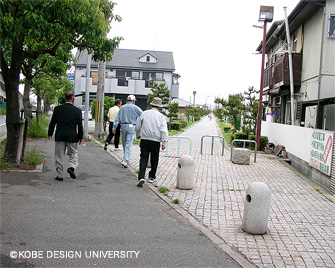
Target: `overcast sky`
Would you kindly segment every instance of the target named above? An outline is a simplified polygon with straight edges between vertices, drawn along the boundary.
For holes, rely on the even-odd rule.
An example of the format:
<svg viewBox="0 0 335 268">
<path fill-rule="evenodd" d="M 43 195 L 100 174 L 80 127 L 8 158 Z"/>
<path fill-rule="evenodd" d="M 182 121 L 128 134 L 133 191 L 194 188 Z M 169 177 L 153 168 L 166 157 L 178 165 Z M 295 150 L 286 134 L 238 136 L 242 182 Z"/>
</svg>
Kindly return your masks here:
<svg viewBox="0 0 335 268">
<path fill-rule="evenodd" d="M 202 1 L 190 0 L 114 0 L 117 4 L 113 12 L 122 17 L 122 22 L 113 22 L 109 37 L 121 36 L 125 39 L 120 43 L 119 48 L 164 51 L 173 52 L 176 72 L 181 75 L 179 82 L 179 97 L 193 103 L 193 91 L 196 91 L 196 104 L 213 103 L 215 97 L 227 98 L 229 94 L 244 92 L 250 86 L 254 86 L 258 91 L 260 83 L 261 63 L 261 54 L 254 54 L 262 39 L 263 30 L 252 26 L 264 24 L 258 22 L 260 5 L 274 6 L 274 20 L 284 20 L 284 6 L 287 6 L 288 16 L 300 0 L 237 0 L 233 1 L 213 0 Z M 272 25 L 268 22 L 267 29 Z"/>
</svg>

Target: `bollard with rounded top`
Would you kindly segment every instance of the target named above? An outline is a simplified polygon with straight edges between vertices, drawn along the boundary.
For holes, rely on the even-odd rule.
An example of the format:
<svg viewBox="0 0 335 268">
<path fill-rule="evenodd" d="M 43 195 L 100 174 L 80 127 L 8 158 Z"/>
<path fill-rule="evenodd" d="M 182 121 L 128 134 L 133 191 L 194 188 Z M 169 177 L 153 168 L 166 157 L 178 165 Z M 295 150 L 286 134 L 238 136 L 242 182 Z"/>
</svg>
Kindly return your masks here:
<svg viewBox="0 0 335 268">
<path fill-rule="evenodd" d="M 178 162 L 177 179 L 177 188 L 183 190 L 188 190 L 193 189 L 194 179 L 194 161 L 192 157 L 188 155 L 185 155 L 181 156 Z"/>
<path fill-rule="evenodd" d="M 248 188 L 246 193 L 246 197 L 243 217 L 242 230 L 247 232 L 251 234 L 265 234 L 267 231 L 267 224 L 269 216 L 271 197 L 271 191 L 269 187 L 265 183 L 261 182 L 253 182 Z"/>
</svg>

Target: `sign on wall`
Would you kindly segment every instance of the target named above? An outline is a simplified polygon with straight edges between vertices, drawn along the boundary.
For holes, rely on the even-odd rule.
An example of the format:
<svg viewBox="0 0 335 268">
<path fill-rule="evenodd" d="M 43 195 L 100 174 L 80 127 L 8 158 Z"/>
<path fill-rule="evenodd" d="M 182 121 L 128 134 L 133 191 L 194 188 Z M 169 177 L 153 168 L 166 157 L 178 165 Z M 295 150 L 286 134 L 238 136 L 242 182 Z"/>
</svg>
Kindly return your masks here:
<svg viewBox="0 0 335 268">
<path fill-rule="evenodd" d="M 334 132 L 321 130 L 314 130 L 312 134 L 311 144 L 310 157 L 309 165 L 313 167 L 326 175 L 330 176 L 331 172 L 332 155 L 334 142 L 333 140 L 334 136 Z"/>
</svg>

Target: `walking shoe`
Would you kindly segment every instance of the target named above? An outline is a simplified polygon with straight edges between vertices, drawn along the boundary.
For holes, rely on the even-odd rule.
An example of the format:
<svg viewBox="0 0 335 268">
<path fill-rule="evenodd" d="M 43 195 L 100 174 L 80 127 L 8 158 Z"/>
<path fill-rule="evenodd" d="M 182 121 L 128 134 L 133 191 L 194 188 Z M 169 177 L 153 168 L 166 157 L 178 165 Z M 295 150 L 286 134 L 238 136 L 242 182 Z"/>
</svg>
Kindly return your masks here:
<svg viewBox="0 0 335 268">
<path fill-rule="evenodd" d="M 154 183 L 156 180 L 156 178 L 150 177 L 148 179 L 148 183 Z"/>
<path fill-rule="evenodd" d="M 115 148 L 115 151 L 121 151 L 121 148 L 117 148 L 119 147 Z"/>
<path fill-rule="evenodd" d="M 72 167 L 71 167 L 67 169 L 67 172 L 71 175 L 69 176 L 73 179 L 76 179 L 76 176 L 74 172 L 74 168 Z"/>
<path fill-rule="evenodd" d="M 58 181 L 63 181 L 63 178 L 59 178 L 58 176 L 54 179 Z"/>
<path fill-rule="evenodd" d="M 105 142 L 104 149 L 106 152 L 107 148 L 108 144 L 106 143 Z"/>
<path fill-rule="evenodd" d="M 138 179 L 137 187 L 142 187 L 145 182 L 145 180 L 144 179 L 140 179 L 139 181 Z"/>
<path fill-rule="evenodd" d="M 122 165 L 126 168 L 130 167 L 129 166 L 128 163 L 127 163 L 124 161 L 122 161 L 121 164 Z"/>
</svg>

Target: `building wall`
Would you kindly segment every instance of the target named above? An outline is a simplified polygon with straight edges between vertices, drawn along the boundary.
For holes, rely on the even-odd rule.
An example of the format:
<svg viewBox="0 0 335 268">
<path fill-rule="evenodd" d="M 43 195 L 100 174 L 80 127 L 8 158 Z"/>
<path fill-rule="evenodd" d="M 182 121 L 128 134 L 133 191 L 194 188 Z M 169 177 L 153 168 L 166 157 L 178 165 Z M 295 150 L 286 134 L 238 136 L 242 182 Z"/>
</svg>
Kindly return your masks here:
<svg viewBox="0 0 335 268">
<path fill-rule="evenodd" d="M 291 161 L 292 166 L 296 168 L 301 172 L 329 191 L 330 187 L 331 180 L 335 180 L 335 177 L 330 177 L 316 170 L 309 166 L 311 143 L 311 139 L 314 129 L 296 126 L 274 123 L 270 122 L 262 121 L 261 131 L 261 135 L 269 137 L 269 142 L 277 145 L 281 145 L 285 146 L 285 148 Z M 333 165 L 331 170 L 335 170 L 335 166 Z M 333 161 L 335 157 L 333 154 Z"/>
<path fill-rule="evenodd" d="M 151 92 L 151 88 L 145 86 L 145 80 L 131 79 L 128 80 L 128 86 L 118 86 L 118 79 L 114 77 L 116 77 L 116 70 L 111 71 L 108 67 L 106 70 L 107 76 L 105 79 L 105 85 L 104 89 L 106 94 L 116 94 L 127 95 L 132 94 L 145 97 Z M 75 95 L 85 94 L 86 88 L 86 68 L 76 68 L 74 77 L 75 85 Z M 169 90 L 173 90 L 173 96 L 178 97 L 179 93 L 179 85 L 172 85 L 172 72 L 163 72 L 163 77 Z M 89 88 L 90 93 L 97 93 L 97 85 L 92 85 L 93 78 L 90 78 L 90 84 Z M 82 104 L 83 98 L 78 96 L 76 99 L 76 105 Z M 94 67 L 91 67 L 91 71 L 98 72 L 98 69 Z M 139 71 L 141 79 L 143 76 L 143 71 Z"/>
</svg>

